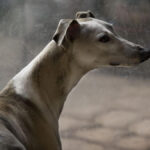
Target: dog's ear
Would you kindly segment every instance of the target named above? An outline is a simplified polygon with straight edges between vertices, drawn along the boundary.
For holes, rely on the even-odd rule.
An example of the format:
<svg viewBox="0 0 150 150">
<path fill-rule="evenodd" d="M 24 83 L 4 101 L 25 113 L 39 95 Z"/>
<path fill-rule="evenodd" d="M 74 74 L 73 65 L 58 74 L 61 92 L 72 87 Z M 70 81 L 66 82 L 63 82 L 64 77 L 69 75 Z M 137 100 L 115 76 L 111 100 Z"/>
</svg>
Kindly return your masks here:
<svg viewBox="0 0 150 150">
<path fill-rule="evenodd" d="M 78 21 L 74 20 L 73 19 L 71 23 L 70 23 L 68 28 L 67 29 L 66 34 L 66 38 L 72 42 L 79 36 L 80 30 L 80 23 L 79 25 Z"/>
<path fill-rule="evenodd" d="M 69 19 L 61 19 L 57 27 L 56 31 L 53 36 L 53 40 L 60 46 L 61 45 L 63 40 L 64 40 L 64 37 L 66 33 L 66 31 L 70 21 Z"/>
<path fill-rule="evenodd" d="M 76 13 L 76 19 L 83 18 L 87 18 L 92 17 L 90 18 L 95 18 L 94 14 L 90 11 L 89 10 L 87 11 L 81 11 Z"/>
<path fill-rule="evenodd" d="M 78 21 L 69 19 L 63 19 L 61 20 L 60 20 L 59 24 L 55 33 L 53 37 L 53 39 L 58 45 L 59 46 L 63 45 L 63 44 L 65 40 L 70 40 L 68 41 L 72 42 L 76 39 L 79 34 L 80 30 L 80 23 L 79 25 Z"/>
</svg>

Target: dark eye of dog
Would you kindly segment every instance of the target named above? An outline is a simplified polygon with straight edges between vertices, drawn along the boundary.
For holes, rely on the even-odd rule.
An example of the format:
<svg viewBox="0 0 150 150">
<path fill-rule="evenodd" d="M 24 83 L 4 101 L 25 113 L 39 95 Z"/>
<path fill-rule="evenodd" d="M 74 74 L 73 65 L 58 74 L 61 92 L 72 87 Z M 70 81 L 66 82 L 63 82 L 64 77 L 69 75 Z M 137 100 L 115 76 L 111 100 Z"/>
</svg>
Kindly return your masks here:
<svg viewBox="0 0 150 150">
<path fill-rule="evenodd" d="M 100 37 L 99 40 L 101 42 L 105 43 L 110 41 L 110 37 L 108 35 L 104 35 Z"/>
</svg>

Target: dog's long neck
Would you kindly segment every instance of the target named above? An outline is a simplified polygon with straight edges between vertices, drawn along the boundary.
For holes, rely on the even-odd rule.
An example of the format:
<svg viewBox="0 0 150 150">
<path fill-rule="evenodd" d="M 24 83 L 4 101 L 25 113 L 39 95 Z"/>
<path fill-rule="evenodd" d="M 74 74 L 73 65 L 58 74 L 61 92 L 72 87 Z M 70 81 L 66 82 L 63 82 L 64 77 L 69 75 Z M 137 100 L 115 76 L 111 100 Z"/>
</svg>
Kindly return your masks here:
<svg viewBox="0 0 150 150">
<path fill-rule="evenodd" d="M 58 120 L 66 98 L 68 94 L 71 90 L 84 74 L 85 72 L 74 60 L 72 56 L 71 49 L 68 49 L 65 51 L 57 46 L 57 44 L 53 41 L 51 41 L 37 57 L 26 67 L 18 74 L 14 77 L 13 82 L 15 88 L 17 93 L 27 98 L 33 100 L 36 105 L 40 107 L 41 110 L 47 114 L 50 112 L 56 120 Z"/>
</svg>

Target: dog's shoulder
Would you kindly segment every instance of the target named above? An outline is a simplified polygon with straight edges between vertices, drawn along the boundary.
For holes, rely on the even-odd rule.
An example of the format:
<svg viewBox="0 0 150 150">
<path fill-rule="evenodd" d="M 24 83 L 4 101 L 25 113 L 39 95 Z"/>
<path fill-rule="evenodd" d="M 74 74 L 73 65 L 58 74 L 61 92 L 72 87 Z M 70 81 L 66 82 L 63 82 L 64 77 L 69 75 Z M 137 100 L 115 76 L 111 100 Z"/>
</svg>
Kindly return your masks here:
<svg viewBox="0 0 150 150">
<path fill-rule="evenodd" d="M 35 105 L 31 100 L 26 98 L 23 96 L 16 93 L 15 88 L 11 82 L 9 83 L 8 83 L 4 89 L 0 92 L 0 112 L 5 109 L 5 111 L 9 112 L 10 109 L 14 110 L 13 111 L 17 110 L 26 111 L 26 109 L 30 109 L 35 111 L 39 111 L 36 109 L 38 109 Z"/>
</svg>

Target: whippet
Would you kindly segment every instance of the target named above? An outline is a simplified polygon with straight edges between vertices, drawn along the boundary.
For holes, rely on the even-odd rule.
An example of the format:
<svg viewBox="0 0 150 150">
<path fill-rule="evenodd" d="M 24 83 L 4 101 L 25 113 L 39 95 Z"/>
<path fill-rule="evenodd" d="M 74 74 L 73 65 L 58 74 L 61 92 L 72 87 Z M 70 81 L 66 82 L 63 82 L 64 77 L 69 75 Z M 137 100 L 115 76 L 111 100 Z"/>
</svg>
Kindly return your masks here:
<svg viewBox="0 0 150 150">
<path fill-rule="evenodd" d="M 93 13 L 89 12 L 78 12 L 75 19 L 61 19 L 52 40 L 35 59 L 13 78 L 10 81 L 1 92 L 0 97 L 0 150 L 62 150 L 59 133 L 58 120 L 62 110 L 65 101 L 68 94 L 81 78 L 84 74 L 93 69 L 103 66 L 108 66 L 112 65 L 119 66 L 130 66 L 138 64 L 146 60 L 150 57 L 150 51 L 145 50 L 144 48 L 136 44 L 130 42 L 118 36 L 114 30 L 112 25 L 102 20 L 95 19 Z"/>
</svg>

